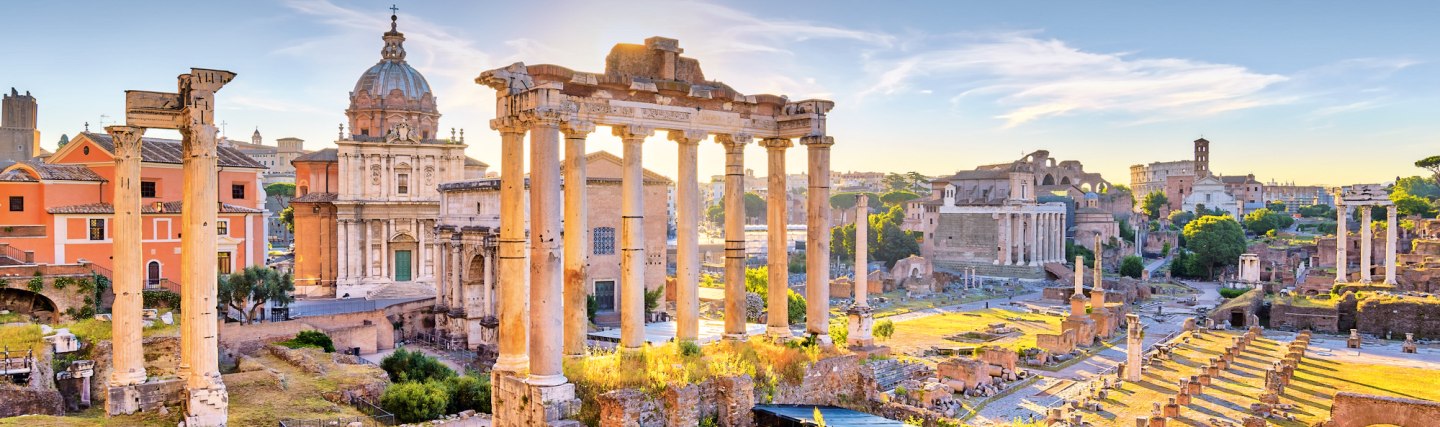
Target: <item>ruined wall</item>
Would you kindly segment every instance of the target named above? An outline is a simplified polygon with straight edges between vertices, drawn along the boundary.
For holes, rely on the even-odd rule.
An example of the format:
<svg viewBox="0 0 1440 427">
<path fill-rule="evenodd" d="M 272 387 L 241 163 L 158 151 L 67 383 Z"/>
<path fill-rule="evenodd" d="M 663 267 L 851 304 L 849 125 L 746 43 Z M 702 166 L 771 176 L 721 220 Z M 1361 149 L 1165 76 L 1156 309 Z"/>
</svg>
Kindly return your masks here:
<svg viewBox="0 0 1440 427">
<path fill-rule="evenodd" d="M 1337 307 L 1302 307 L 1278 302 L 1270 308 L 1270 326 L 1277 329 L 1288 330 L 1299 330 L 1310 329 L 1316 332 L 1325 333 L 1336 333 L 1340 331 L 1338 324 L 1339 314 Z"/>
<path fill-rule="evenodd" d="M 369 353 L 394 347 L 394 336 L 392 327 L 383 310 L 308 317 L 295 320 L 252 324 L 222 323 L 219 330 L 220 347 L 232 357 L 242 354 L 252 353 L 267 344 L 290 339 L 303 330 L 321 330 L 331 336 L 337 350 L 360 346 L 362 353 Z"/>
<path fill-rule="evenodd" d="M 1376 296 L 1361 300 L 1358 307 L 1357 328 L 1363 333 L 1383 337 L 1389 336 L 1403 338 L 1403 333 L 1414 333 L 1416 339 L 1440 339 L 1440 299 L 1433 297 L 1388 297 Z"/>
<path fill-rule="evenodd" d="M 1440 418 L 1440 402 L 1394 397 L 1367 395 L 1349 392 L 1338 392 L 1334 397 L 1331 408 L 1329 427 L 1364 427 L 1373 425 L 1422 426 L 1433 425 L 1435 420 Z"/>
</svg>

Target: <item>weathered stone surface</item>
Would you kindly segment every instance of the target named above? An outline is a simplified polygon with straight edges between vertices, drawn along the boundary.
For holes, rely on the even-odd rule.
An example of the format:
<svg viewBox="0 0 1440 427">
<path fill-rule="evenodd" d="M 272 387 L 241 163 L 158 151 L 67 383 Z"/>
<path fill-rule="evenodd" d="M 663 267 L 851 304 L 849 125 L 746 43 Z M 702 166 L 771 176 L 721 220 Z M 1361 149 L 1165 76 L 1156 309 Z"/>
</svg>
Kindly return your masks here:
<svg viewBox="0 0 1440 427">
<path fill-rule="evenodd" d="M 741 376 L 719 378 L 715 380 L 719 399 L 718 414 L 719 425 L 723 427 L 748 427 L 753 425 L 753 419 L 752 410 L 755 404 L 754 389 L 754 380 L 746 374 Z"/>
<path fill-rule="evenodd" d="M 598 403 L 600 410 L 600 426 L 605 427 L 661 427 L 667 425 L 660 411 L 660 405 L 651 397 L 635 389 L 622 389 L 608 392 L 598 397 Z"/>
</svg>

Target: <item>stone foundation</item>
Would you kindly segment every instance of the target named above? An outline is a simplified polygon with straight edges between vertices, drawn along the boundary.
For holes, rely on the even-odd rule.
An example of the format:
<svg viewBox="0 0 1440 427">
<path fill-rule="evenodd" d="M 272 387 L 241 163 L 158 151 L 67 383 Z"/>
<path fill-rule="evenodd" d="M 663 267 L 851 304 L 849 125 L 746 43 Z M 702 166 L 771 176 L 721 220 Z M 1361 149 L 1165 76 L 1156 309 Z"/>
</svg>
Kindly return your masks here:
<svg viewBox="0 0 1440 427">
<path fill-rule="evenodd" d="M 187 395 L 184 389 L 184 383 L 177 379 L 161 381 L 152 381 L 137 385 L 122 387 L 112 387 L 108 389 L 106 405 L 108 414 L 132 414 L 138 411 L 143 412 L 155 412 L 166 406 L 175 406 L 181 404 L 185 399 Z"/>
<path fill-rule="evenodd" d="M 524 379 L 505 372 L 492 372 L 493 427 L 549 426 L 578 427 L 580 423 L 571 419 L 579 412 L 580 402 L 575 396 L 574 384 L 567 383 L 556 386 L 536 386 L 528 383 Z"/>
</svg>

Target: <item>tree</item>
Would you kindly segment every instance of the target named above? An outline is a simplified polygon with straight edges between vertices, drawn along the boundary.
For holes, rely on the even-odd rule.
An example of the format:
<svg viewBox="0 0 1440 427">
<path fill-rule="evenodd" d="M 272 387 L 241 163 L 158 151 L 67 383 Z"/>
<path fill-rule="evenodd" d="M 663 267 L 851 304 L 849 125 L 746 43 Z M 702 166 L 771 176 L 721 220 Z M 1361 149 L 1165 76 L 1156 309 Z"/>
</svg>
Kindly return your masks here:
<svg viewBox="0 0 1440 427">
<path fill-rule="evenodd" d="M 398 421 L 408 423 L 422 422 L 443 417 L 449 404 L 449 392 L 442 382 L 405 382 L 391 385 L 384 390 L 379 405 L 389 412 L 395 415 Z"/>
<path fill-rule="evenodd" d="M 1134 278 L 1140 278 L 1144 269 L 1143 261 L 1140 257 L 1131 255 L 1123 258 L 1119 270 L 1121 275 Z"/>
<path fill-rule="evenodd" d="M 924 192 L 928 190 L 929 178 L 915 171 L 905 173 L 906 178 L 910 183 L 912 191 L 919 192 Z"/>
<path fill-rule="evenodd" d="M 1162 207 L 1168 205 L 1169 201 L 1165 194 L 1159 191 L 1153 191 L 1146 195 L 1141 203 L 1142 212 L 1150 219 L 1157 219 Z"/>
<path fill-rule="evenodd" d="M 768 265 L 746 269 L 745 276 L 746 293 L 752 293 L 762 296 L 762 307 L 768 307 L 768 282 L 769 276 Z M 793 290 L 787 290 L 787 317 L 791 323 L 797 323 L 804 320 L 806 307 L 804 298 Z"/>
<path fill-rule="evenodd" d="M 381 360 L 380 367 L 386 371 L 391 381 L 395 383 L 412 382 L 423 382 L 435 380 L 444 380 L 455 375 L 454 371 L 440 362 L 434 357 L 429 356 L 419 351 L 409 351 L 402 348 Z"/>
<path fill-rule="evenodd" d="M 746 218 L 765 218 L 767 209 L 767 201 L 756 193 L 748 192 L 743 195 L 743 202 Z"/>
<path fill-rule="evenodd" d="M 887 174 L 882 178 L 882 182 L 888 190 L 903 190 L 911 187 L 910 182 L 905 175 L 891 172 Z"/>
<path fill-rule="evenodd" d="M 292 277 L 288 274 L 282 274 L 271 268 L 260 266 L 245 267 L 240 273 L 223 276 L 219 282 L 217 295 L 220 305 L 235 309 L 240 314 L 242 323 L 252 323 L 257 320 L 261 308 L 268 300 L 282 306 L 291 302 L 293 298 L 290 294 L 294 289 Z"/>
<path fill-rule="evenodd" d="M 1078 245 L 1070 241 L 1066 242 L 1066 261 L 1069 262 L 1078 256 L 1083 258 L 1083 263 L 1087 266 L 1093 267 L 1094 263 L 1094 252 L 1084 246 Z"/>
<path fill-rule="evenodd" d="M 1440 198 L 1440 186 L 1431 181 L 1419 176 L 1399 178 L 1394 185 L 1390 194 L 1391 201 L 1408 196 L 1412 196 L 1428 200 L 1432 200 Z"/>
<path fill-rule="evenodd" d="M 1281 201 L 1270 201 L 1265 204 L 1266 208 L 1272 211 L 1279 212 L 1286 212 L 1287 208 L 1286 204 Z"/>
<path fill-rule="evenodd" d="M 906 202 L 920 197 L 919 195 L 913 192 L 902 190 L 893 190 L 880 196 L 879 200 L 883 205 L 888 206 L 901 205 Z"/>
<path fill-rule="evenodd" d="M 59 148 L 63 147 L 68 144 L 70 139 L 69 139 L 68 135 L 64 134 L 63 133 L 57 143 L 57 148 Z"/>
<path fill-rule="evenodd" d="M 868 259 L 872 261 L 883 261 L 888 266 L 893 266 L 896 261 L 919 253 L 918 233 L 904 231 L 900 226 L 904 218 L 904 208 L 898 205 L 891 207 L 888 212 L 871 216 L 869 224 L 868 247 Z M 854 259 L 855 253 L 855 224 L 832 227 L 831 255 L 839 259 L 846 260 Z"/>
<path fill-rule="evenodd" d="M 1436 207 L 1427 200 L 1419 197 L 1408 195 L 1394 200 L 1394 206 L 1398 215 L 1405 216 L 1415 215 L 1424 218 L 1436 218 Z"/>
<path fill-rule="evenodd" d="M 895 329 L 893 321 L 886 319 L 874 324 L 872 328 L 872 335 L 879 340 L 884 341 L 889 339 L 893 334 Z"/>
<path fill-rule="evenodd" d="M 288 231 L 292 233 L 294 232 L 294 211 L 293 206 L 287 206 L 280 212 L 280 218 L 281 222 L 285 225 Z"/>
<path fill-rule="evenodd" d="M 1181 227 L 1194 220 L 1196 217 L 1195 213 L 1181 210 L 1183 211 L 1174 211 L 1169 214 L 1168 219 L 1172 224 Z"/>
<path fill-rule="evenodd" d="M 1297 209 L 1298 213 L 1305 218 L 1333 218 L 1336 213 L 1333 208 L 1322 204 L 1315 204 L 1317 205 L 1304 206 Z"/>
<path fill-rule="evenodd" d="M 1434 177 L 1435 181 L 1440 184 L 1440 155 L 1423 158 L 1425 159 L 1416 160 L 1415 165 L 1416 166 L 1430 171 Z"/>
<path fill-rule="evenodd" d="M 296 188 L 295 184 L 286 182 L 276 182 L 265 186 L 264 189 L 267 197 L 278 197 L 291 198 L 295 197 Z"/>
<path fill-rule="evenodd" d="M 1272 211 L 1267 208 L 1262 208 L 1245 215 L 1245 221 L 1244 228 L 1257 235 L 1262 235 L 1274 230 L 1282 230 L 1292 225 L 1294 221 L 1290 216 Z"/>
<path fill-rule="evenodd" d="M 1120 239 L 1129 242 L 1133 242 L 1136 237 L 1136 231 L 1130 224 L 1128 219 L 1121 219 L 1118 224 Z"/>
<path fill-rule="evenodd" d="M 717 224 L 723 224 L 724 220 L 724 208 L 722 203 L 709 206 L 706 210 L 706 218 L 711 222 Z"/>
<path fill-rule="evenodd" d="M 1214 278 L 1214 267 L 1237 264 L 1239 255 L 1245 251 L 1245 235 L 1239 224 L 1231 217 L 1210 215 L 1198 218 L 1185 226 L 1183 234 L 1186 239 L 1186 248 L 1195 255 L 1197 266 L 1205 269 L 1207 277 Z"/>
</svg>

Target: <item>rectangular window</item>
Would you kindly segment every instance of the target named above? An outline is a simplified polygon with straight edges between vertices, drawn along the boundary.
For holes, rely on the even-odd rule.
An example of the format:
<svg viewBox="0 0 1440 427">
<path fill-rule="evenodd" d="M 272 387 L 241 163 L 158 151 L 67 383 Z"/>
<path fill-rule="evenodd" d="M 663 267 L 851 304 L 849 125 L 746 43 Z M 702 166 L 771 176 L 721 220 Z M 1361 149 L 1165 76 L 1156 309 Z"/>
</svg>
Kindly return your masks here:
<svg viewBox="0 0 1440 427">
<path fill-rule="evenodd" d="M 232 184 L 232 198 L 237 199 L 245 199 L 245 184 Z"/>
<path fill-rule="evenodd" d="M 400 173 L 402 174 L 397 174 L 397 180 L 398 184 L 397 191 L 398 194 L 408 194 L 408 174 Z"/>
<path fill-rule="evenodd" d="M 217 235 L 222 236 L 229 236 L 229 220 L 217 220 L 216 224 L 217 226 Z"/>
<path fill-rule="evenodd" d="M 89 240 L 105 240 L 105 219 L 90 219 L 88 222 Z"/>
<path fill-rule="evenodd" d="M 24 200 L 22 196 L 9 196 L 9 211 L 14 212 L 20 212 L 24 210 Z"/>
<path fill-rule="evenodd" d="M 598 311 L 615 311 L 615 281 L 595 281 L 595 296 L 598 307 Z"/>
<path fill-rule="evenodd" d="M 593 242 L 593 254 L 598 255 L 611 255 L 615 253 L 615 229 L 611 227 L 598 227 L 594 229 Z"/>
<path fill-rule="evenodd" d="M 156 182 L 152 181 L 141 181 L 140 191 L 142 198 L 153 198 L 157 197 L 156 192 Z"/>
<path fill-rule="evenodd" d="M 231 274 L 232 271 L 231 266 L 231 252 L 217 252 L 217 265 L 219 274 Z"/>
</svg>

